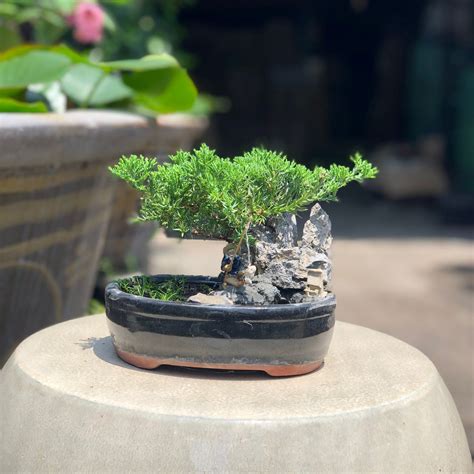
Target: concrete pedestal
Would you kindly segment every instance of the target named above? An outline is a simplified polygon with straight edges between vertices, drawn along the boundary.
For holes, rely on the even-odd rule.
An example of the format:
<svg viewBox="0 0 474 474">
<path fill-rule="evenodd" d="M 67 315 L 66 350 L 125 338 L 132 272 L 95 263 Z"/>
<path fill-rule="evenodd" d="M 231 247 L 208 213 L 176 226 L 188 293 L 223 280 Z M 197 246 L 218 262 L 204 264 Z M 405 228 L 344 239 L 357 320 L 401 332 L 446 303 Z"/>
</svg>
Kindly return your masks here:
<svg viewBox="0 0 474 474">
<path fill-rule="evenodd" d="M 471 460 L 464 431 L 452 399 L 433 364 L 416 349 L 389 336 L 365 328 L 338 322 L 326 364 L 320 371 L 300 377 L 276 379 L 263 375 L 228 374 L 182 369 L 140 370 L 127 365 L 115 355 L 103 316 L 89 316 L 56 325 L 33 335 L 20 345 L 0 374 L 0 472 L 7 472 L 172 472 L 382 472 L 471 472 Z"/>
</svg>

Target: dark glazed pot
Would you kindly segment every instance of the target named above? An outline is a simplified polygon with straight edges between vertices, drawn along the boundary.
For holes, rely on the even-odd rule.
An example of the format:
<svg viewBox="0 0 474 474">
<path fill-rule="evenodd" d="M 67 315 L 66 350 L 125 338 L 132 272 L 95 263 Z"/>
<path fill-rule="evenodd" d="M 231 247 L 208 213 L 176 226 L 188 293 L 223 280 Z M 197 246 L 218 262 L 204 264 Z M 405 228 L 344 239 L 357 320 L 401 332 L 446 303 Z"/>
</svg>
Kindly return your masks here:
<svg viewBox="0 0 474 474">
<path fill-rule="evenodd" d="M 308 303 L 256 306 L 236 305 L 226 306 L 162 301 L 131 295 L 120 290 L 116 281 L 107 286 L 105 293 L 107 320 L 117 354 L 125 361 L 140 368 L 153 369 L 163 365 L 234 370 L 252 370 L 263 371 L 272 376 L 287 376 L 305 374 L 320 368 L 327 353 L 334 327 L 336 302 L 334 294 Z M 192 283 L 217 285 L 216 279 L 205 277 L 185 277 Z M 152 277 L 159 281 L 169 279 L 169 274 Z"/>
</svg>

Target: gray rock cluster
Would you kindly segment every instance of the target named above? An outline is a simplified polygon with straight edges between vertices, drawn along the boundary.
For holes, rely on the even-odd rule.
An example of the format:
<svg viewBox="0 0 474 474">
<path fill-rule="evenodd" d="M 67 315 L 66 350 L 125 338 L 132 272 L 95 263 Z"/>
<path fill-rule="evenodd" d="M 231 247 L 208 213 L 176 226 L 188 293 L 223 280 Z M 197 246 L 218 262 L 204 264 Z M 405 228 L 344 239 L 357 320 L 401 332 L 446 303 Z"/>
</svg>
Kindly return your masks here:
<svg viewBox="0 0 474 474">
<path fill-rule="evenodd" d="M 253 281 L 252 284 L 247 284 L 240 287 L 236 287 L 229 285 L 222 290 L 214 291 L 213 295 L 226 298 L 236 304 L 245 304 L 262 305 L 278 303 L 281 301 L 282 297 L 278 288 L 268 282 L 262 281 Z"/>
<path fill-rule="evenodd" d="M 332 264 L 328 254 L 332 241 L 330 219 L 318 203 L 311 210 L 310 216 L 304 225 L 302 237 L 299 241 L 295 215 L 285 214 L 276 219 L 270 220 L 266 226 L 260 226 L 252 229 L 251 234 L 255 239 L 254 253 L 251 259 L 258 269 L 251 285 L 245 285 L 239 288 L 229 287 L 214 293 L 228 298 L 236 304 L 272 304 L 284 302 L 302 302 L 306 297 L 303 291 L 306 287 L 308 269 L 322 269 L 324 282 L 326 287 L 330 284 Z M 244 261 L 248 258 L 245 254 Z"/>
</svg>

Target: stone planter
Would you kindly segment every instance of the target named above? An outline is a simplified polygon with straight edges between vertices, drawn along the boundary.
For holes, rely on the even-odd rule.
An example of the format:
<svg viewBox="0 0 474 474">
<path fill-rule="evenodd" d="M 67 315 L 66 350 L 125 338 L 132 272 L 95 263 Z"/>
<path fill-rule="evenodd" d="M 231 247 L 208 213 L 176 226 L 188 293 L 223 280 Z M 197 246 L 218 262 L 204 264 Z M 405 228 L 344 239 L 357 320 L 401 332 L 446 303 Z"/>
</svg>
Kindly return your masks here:
<svg viewBox="0 0 474 474">
<path fill-rule="evenodd" d="M 112 206 L 116 181 L 110 177 L 106 166 L 124 153 L 131 153 L 148 147 L 156 135 L 157 123 L 132 114 L 101 111 L 76 111 L 63 114 L 0 114 L 0 143 L 1 149 L 0 174 L 0 366 L 16 345 L 28 335 L 52 323 L 84 314 L 91 294 Z"/>
<path fill-rule="evenodd" d="M 103 316 L 89 316 L 55 325 L 30 337 L 20 345 L 0 374 L 0 472 L 5 473 L 227 473 L 470 473 L 472 465 L 465 434 L 453 400 L 435 367 L 421 352 L 395 338 L 363 327 L 337 322 L 325 369 L 302 377 L 272 379 L 256 373 L 242 377 L 237 374 L 175 369 L 152 371 L 133 369 L 116 356 Z"/>
<path fill-rule="evenodd" d="M 336 299 L 332 294 L 307 303 L 291 304 L 275 304 L 264 306 L 236 305 L 211 305 L 163 301 L 131 295 L 122 291 L 115 281 L 107 286 L 105 295 L 107 320 L 117 354 L 127 362 L 141 368 L 152 369 L 164 365 L 233 370 L 263 371 L 272 376 L 286 376 L 306 374 L 320 368 L 328 351 L 334 327 Z M 217 280 L 206 277 L 185 277 L 190 284 L 216 286 Z M 160 282 L 169 279 L 169 275 L 157 275 L 154 279 Z"/>
<path fill-rule="evenodd" d="M 117 181 L 113 207 L 106 237 L 106 244 L 102 255 L 114 273 L 120 273 L 138 269 L 144 272 L 148 272 L 148 244 L 149 240 L 157 228 L 155 223 L 142 223 L 138 226 L 129 220 L 138 212 L 139 194 L 126 183 L 122 181 Z M 186 150 L 191 149 L 196 140 L 202 135 L 208 124 L 207 118 L 175 114 L 158 117 L 156 134 L 151 142 L 139 150 L 140 154 L 151 157 L 156 157 L 161 161 L 166 160 L 168 156 L 180 149 Z M 136 265 L 136 268 L 128 268 L 130 264 Z"/>
</svg>

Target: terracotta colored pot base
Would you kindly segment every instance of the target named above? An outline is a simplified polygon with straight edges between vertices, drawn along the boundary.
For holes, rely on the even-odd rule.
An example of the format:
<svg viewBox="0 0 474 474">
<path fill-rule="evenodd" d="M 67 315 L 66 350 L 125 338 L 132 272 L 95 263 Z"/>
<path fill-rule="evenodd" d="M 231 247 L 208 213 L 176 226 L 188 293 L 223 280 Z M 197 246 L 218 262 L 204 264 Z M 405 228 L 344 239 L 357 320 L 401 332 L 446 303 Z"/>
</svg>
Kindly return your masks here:
<svg viewBox="0 0 474 474">
<path fill-rule="evenodd" d="M 155 369 L 162 365 L 166 365 L 195 368 L 228 370 L 237 371 L 262 371 L 273 377 L 280 377 L 302 375 L 318 370 L 323 365 L 323 360 L 304 364 L 286 365 L 256 364 L 231 364 L 207 363 L 188 361 L 182 361 L 174 359 L 161 359 L 132 353 L 115 348 L 118 355 L 122 360 L 134 366 L 145 369 Z"/>
</svg>

